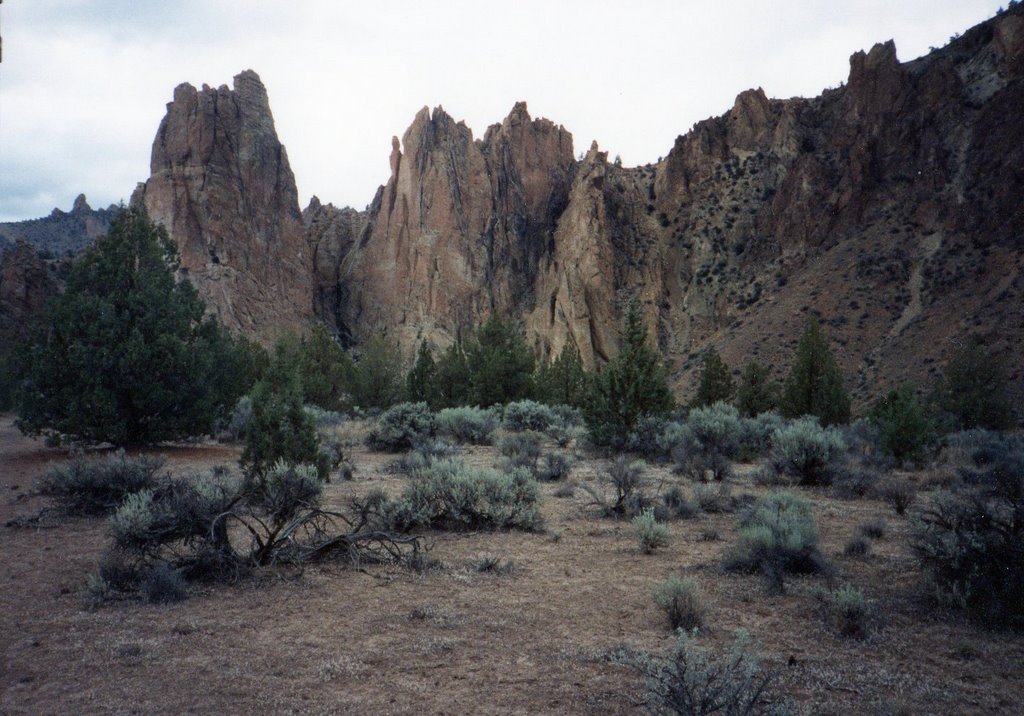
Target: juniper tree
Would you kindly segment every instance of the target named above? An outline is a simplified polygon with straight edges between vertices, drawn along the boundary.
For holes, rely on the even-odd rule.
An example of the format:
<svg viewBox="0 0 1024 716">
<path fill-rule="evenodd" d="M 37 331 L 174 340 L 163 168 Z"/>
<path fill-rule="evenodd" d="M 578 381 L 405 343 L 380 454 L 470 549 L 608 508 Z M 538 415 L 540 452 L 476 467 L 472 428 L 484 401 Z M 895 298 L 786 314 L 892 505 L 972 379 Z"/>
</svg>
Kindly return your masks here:
<svg viewBox="0 0 1024 716">
<path fill-rule="evenodd" d="M 420 343 L 415 363 L 408 373 L 406 380 L 406 392 L 408 400 L 412 402 L 426 402 L 435 410 L 440 407 L 440 394 L 438 380 L 438 367 L 427 344 L 426 339 Z"/>
<path fill-rule="evenodd" d="M 776 409 L 779 401 L 779 387 L 777 383 L 770 380 L 770 370 L 756 361 L 751 361 L 744 367 L 736 393 L 736 407 L 745 417 L 752 417 Z"/>
<path fill-rule="evenodd" d="M 587 374 L 584 369 L 579 352 L 575 345 L 567 341 L 555 360 L 550 363 L 542 363 L 536 377 L 536 392 L 538 399 L 549 404 L 561 404 L 580 407 L 584 404 L 587 393 Z"/>
<path fill-rule="evenodd" d="M 514 323 L 504 321 L 493 313 L 479 328 L 474 339 L 465 347 L 473 401 L 484 407 L 530 398 L 533 394 L 534 355 Z"/>
<path fill-rule="evenodd" d="M 591 398 L 584 410 L 591 438 L 596 444 L 618 446 L 632 430 L 641 416 L 666 414 L 673 408 L 674 403 L 660 355 L 648 344 L 647 328 L 641 315 L 639 304 L 634 299 L 627 309 L 622 344 L 619 355 L 605 366 L 595 379 Z"/>
<path fill-rule="evenodd" d="M 729 369 L 716 350 L 712 347 L 707 350 L 704 355 L 697 393 L 692 402 L 692 407 L 705 407 L 720 401 L 727 402 L 731 400 L 735 391 L 735 386 Z"/>
<path fill-rule="evenodd" d="M 125 445 L 147 444 L 207 433 L 247 389 L 247 371 L 234 341 L 214 318 L 204 317 L 204 304 L 187 279 L 175 280 L 178 254 L 165 229 L 150 221 L 143 208 L 123 208 L 115 218 L 107 235 L 100 238 L 75 261 L 68 276 L 65 292 L 51 300 L 40 316 L 18 358 L 18 426 L 28 434 L 56 432 L 77 440 Z"/>
<path fill-rule="evenodd" d="M 784 385 L 780 407 L 784 416 L 793 418 L 805 415 L 817 416 L 823 425 L 847 423 L 850 417 L 850 400 L 843 383 L 843 377 L 817 321 L 812 318 L 799 341 L 796 361 Z"/>
<path fill-rule="evenodd" d="M 980 342 L 972 341 L 955 351 L 934 391 L 933 399 L 938 408 L 948 416 L 949 428 L 960 429 L 984 428 L 995 430 L 1011 429 L 1015 421 L 1003 363 L 992 356 Z"/>
</svg>

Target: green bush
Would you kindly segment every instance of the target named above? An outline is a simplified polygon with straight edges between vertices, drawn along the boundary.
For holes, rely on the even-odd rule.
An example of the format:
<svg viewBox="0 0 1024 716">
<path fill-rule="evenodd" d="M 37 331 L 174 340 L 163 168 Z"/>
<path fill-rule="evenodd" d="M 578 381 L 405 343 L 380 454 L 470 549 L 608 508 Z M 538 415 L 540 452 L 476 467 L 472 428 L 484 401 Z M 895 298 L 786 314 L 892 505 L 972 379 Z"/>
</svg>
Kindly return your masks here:
<svg viewBox="0 0 1024 716">
<path fill-rule="evenodd" d="M 188 598 L 187 584 L 181 571 L 163 562 L 159 562 L 148 569 L 141 579 L 140 590 L 145 601 L 149 603 L 162 604 L 176 603 Z"/>
<path fill-rule="evenodd" d="M 695 485 L 694 490 L 694 498 L 698 508 L 704 513 L 715 514 L 732 512 L 736 507 L 736 502 L 732 495 L 730 486 L 726 483 L 721 483 L 716 486 L 704 485 Z"/>
<path fill-rule="evenodd" d="M 583 367 L 579 352 L 574 344 L 567 342 L 555 360 L 549 364 L 542 362 L 538 367 L 535 378 L 536 394 L 539 399 L 552 404 L 580 407 L 586 403 L 589 377 Z"/>
<path fill-rule="evenodd" d="M 123 451 L 119 451 L 114 455 L 97 459 L 87 459 L 80 452 L 69 462 L 50 467 L 40 481 L 39 489 L 41 494 L 53 498 L 67 514 L 98 515 L 110 513 L 118 507 L 128 495 L 153 488 L 157 485 L 157 473 L 165 463 L 162 457 L 140 456 L 134 459 L 127 457 Z"/>
<path fill-rule="evenodd" d="M 647 460 L 656 461 L 665 457 L 670 453 L 662 448 L 662 440 L 669 422 L 664 416 L 652 415 L 641 416 L 627 438 L 625 448 L 631 452 L 638 453 Z"/>
<path fill-rule="evenodd" d="M 846 637 L 865 638 L 870 630 L 870 612 L 862 591 L 851 586 L 845 586 L 832 593 L 830 604 L 832 615 L 840 634 Z"/>
<path fill-rule="evenodd" d="M 898 461 L 911 461 L 919 465 L 923 463 L 934 432 L 932 424 L 911 386 L 903 385 L 899 389 L 891 391 L 875 403 L 869 414 L 869 419 L 879 433 L 881 447 Z"/>
<path fill-rule="evenodd" d="M 698 513 L 698 509 L 690 499 L 689 500 L 679 485 L 671 485 L 662 495 L 662 503 L 669 516 L 679 519 L 688 519 L 694 517 Z"/>
<path fill-rule="evenodd" d="M 667 525 L 658 521 L 652 509 L 646 509 L 631 520 L 640 549 L 646 554 L 652 553 L 658 548 L 667 546 L 670 540 L 670 532 Z"/>
<path fill-rule="evenodd" d="M 689 632 L 703 626 L 704 618 L 704 605 L 699 586 L 695 580 L 688 578 L 670 577 L 654 589 L 654 600 L 658 607 L 665 611 L 672 630 L 683 629 Z"/>
<path fill-rule="evenodd" d="M 414 527 L 428 527 L 453 530 L 539 529 L 542 523 L 539 509 L 540 495 L 537 483 L 529 472 L 521 468 L 505 474 L 492 469 L 471 467 L 454 460 L 439 460 L 415 473 L 400 497 L 390 502 L 385 509 L 387 521 L 393 528 L 404 531 Z"/>
<path fill-rule="evenodd" d="M 776 432 L 785 426 L 786 422 L 781 416 L 773 412 L 764 412 L 753 417 L 741 418 L 740 431 L 740 445 L 737 457 L 741 459 L 750 460 L 767 455 L 771 449 Z"/>
<path fill-rule="evenodd" d="M 508 435 L 503 438 L 499 446 L 500 453 L 507 459 L 512 468 L 523 467 L 533 472 L 536 468 L 536 463 L 540 455 L 541 449 L 540 445 L 541 437 L 537 432 L 523 432 Z"/>
<path fill-rule="evenodd" d="M 478 445 L 490 445 L 500 420 L 493 410 L 476 407 L 443 408 L 437 415 L 437 431 L 460 443 L 466 443 Z"/>
<path fill-rule="evenodd" d="M 503 422 L 506 429 L 516 431 L 523 431 L 527 430 L 543 432 L 559 419 L 550 406 L 530 400 L 522 400 L 517 402 L 507 404 L 504 408 L 503 415 Z"/>
<path fill-rule="evenodd" d="M 258 382 L 251 393 L 252 413 L 246 431 L 245 446 L 239 462 L 247 474 L 262 474 L 281 459 L 291 463 L 316 463 L 322 479 L 327 479 L 330 467 L 320 455 L 320 442 L 313 418 L 304 408 L 298 376 L 294 368 L 275 361 L 266 376 Z"/>
<path fill-rule="evenodd" d="M 797 478 L 800 484 L 808 485 L 825 484 L 829 483 L 831 463 L 846 450 L 846 445 L 841 433 L 833 428 L 821 428 L 816 418 L 806 417 L 793 421 L 775 433 L 770 458 L 772 463 L 779 471 Z"/>
<path fill-rule="evenodd" d="M 368 433 L 367 443 L 373 450 L 389 452 L 399 452 L 411 449 L 417 441 L 434 436 L 436 429 L 436 420 L 427 403 L 402 403 L 389 408 L 378 418 L 377 423 Z"/>
<path fill-rule="evenodd" d="M 630 461 L 624 456 L 618 456 L 613 461 L 608 471 L 600 476 L 598 486 L 584 484 L 583 487 L 606 516 L 625 517 L 638 515 L 651 504 L 645 493 L 646 480 L 645 475 L 646 465 L 641 461 Z M 611 495 L 607 495 L 610 489 Z"/>
<path fill-rule="evenodd" d="M 679 630 L 676 645 L 667 658 L 655 658 L 645 654 L 624 653 L 612 654 L 612 661 L 640 670 L 645 676 L 647 710 L 655 714 L 681 714 L 696 716 L 707 714 L 744 715 L 788 713 L 785 703 L 770 689 L 771 676 L 760 667 L 757 657 L 749 652 L 749 638 L 741 631 L 728 654 L 720 655 L 708 648 L 702 648 L 683 630 Z"/>
<path fill-rule="evenodd" d="M 937 407 L 948 416 L 952 429 L 965 430 L 977 428 L 1003 430 L 1011 428 L 1015 422 L 1013 406 L 1008 388 L 1005 363 L 992 355 L 986 347 L 978 342 L 972 342 L 955 351 L 934 390 L 932 398 Z"/>
<path fill-rule="evenodd" d="M 493 312 L 477 330 L 474 337 L 465 345 L 465 356 L 473 402 L 485 407 L 523 400 L 530 397 L 534 393 L 533 376 L 535 360 L 534 352 L 526 343 L 515 323 L 510 320 L 505 322 Z"/>
<path fill-rule="evenodd" d="M 742 517 L 738 544 L 726 555 L 725 568 L 731 571 L 753 572 L 759 570 L 768 578 L 770 585 L 781 589 L 784 573 L 818 573 L 827 571 L 827 564 L 818 548 L 819 535 L 809 501 L 787 490 L 772 493 L 761 499 Z"/>
<path fill-rule="evenodd" d="M 238 442 L 244 440 L 252 417 L 252 398 L 248 395 L 243 395 L 237 402 L 220 436 L 222 440 L 233 442 Z"/>
<path fill-rule="evenodd" d="M 1024 629 L 1024 471 L 1008 457 L 1002 466 L 996 464 L 983 482 L 962 487 L 958 492 L 941 492 L 930 500 L 913 522 L 914 530 L 912 545 L 941 601 L 967 610 L 977 619 Z"/>
<path fill-rule="evenodd" d="M 567 479 L 571 472 L 573 464 L 572 458 L 562 453 L 556 452 L 547 452 L 534 472 L 537 479 L 543 482 L 550 482 L 559 481 Z"/>
<path fill-rule="evenodd" d="M 879 489 L 881 495 L 893 508 L 897 515 L 903 515 L 916 498 L 917 490 L 915 485 L 908 480 L 904 478 L 891 477 L 883 483 Z"/>
</svg>

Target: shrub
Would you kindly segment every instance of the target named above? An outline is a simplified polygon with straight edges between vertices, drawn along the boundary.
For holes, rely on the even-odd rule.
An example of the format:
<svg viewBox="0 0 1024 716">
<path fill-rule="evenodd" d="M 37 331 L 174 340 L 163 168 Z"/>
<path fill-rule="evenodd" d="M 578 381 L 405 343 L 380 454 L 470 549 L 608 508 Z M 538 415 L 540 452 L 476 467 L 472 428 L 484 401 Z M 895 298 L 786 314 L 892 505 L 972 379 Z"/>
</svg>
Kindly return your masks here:
<svg viewBox="0 0 1024 716">
<path fill-rule="evenodd" d="M 164 604 L 180 602 L 188 598 L 188 593 L 186 583 L 181 571 L 172 567 L 164 562 L 159 562 L 148 569 L 141 579 L 140 590 L 145 601 L 149 603 Z"/>
<path fill-rule="evenodd" d="M 257 383 L 252 392 L 252 415 L 246 431 L 245 446 L 240 461 L 244 471 L 252 475 L 262 474 L 280 460 L 295 463 L 308 463 L 317 464 L 322 480 L 328 477 L 329 465 L 320 458 L 319 439 L 313 419 L 303 406 L 300 381 L 294 367 L 275 359 L 264 378 Z"/>
<path fill-rule="evenodd" d="M 942 602 L 967 609 L 975 618 L 1019 628 L 1024 627 L 1024 473 L 1019 472 L 990 486 L 979 485 L 967 488 L 958 493 L 942 492 L 934 497 L 914 522 L 913 547 Z"/>
<path fill-rule="evenodd" d="M 655 461 L 667 454 L 662 448 L 661 443 L 668 421 L 662 416 L 646 415 L 639 418 L 626 440 L 626 450 L 638 453 L 648 460 Z"/>
<path fill-rule="evenodd" d="M 625 456 L 618 456 L 613 461 L 608 471 L 600 479 L 599 488 L 588 485 L 583 486 L 604 514 L 608 516 L 636 516 L 648 506 L 649 500 L 644 492 L 645 482 L 645 464 L 641 461 L 630 462 Z M 611 489 L 611 498 L 607 494 L 607 488 Z"/>
<path fill-rule="evenodd" d="M 527 470 L 520 468 L 506 474 L 491 469 L 470 467 L 459 461 L 451 460 L 439 460 L 414 474 L 400 497 L 387 505 L 384 511 L 391 526 L 402 531 L 418 526 L 457 530 L 498 529 L 518 528 L 528 530 L 540 529 L 541 524 L 539 505 L 540 497 L 537 483 Z"/>
<path fill-rule="evenodd" d="M 682 519 L 688 519 L 693 517 L 697 514 L 698 509 L 694 504 L 685 494 L 679 485 L 672 485 L 669 489 L 664 492 L 662 496 L 662 502 L 665 509 L 671 517 Z"/>
<path fill-rule="evenodd" d="M 668 545 L 670 538 L 670 532 L 668 526 L 656 520 L 653 510 L 645 509 L 640 514 L 633 518 L 632 523 L 640 549 L 646 554 L 652 553 L 658 548 Z"/>
<path fill-rule="evenodd" d="M 476 407 L 443 408 L 437 415 L 437 431 L 460 443 L 466 443 L 478 445 L 490 445 L 499 423 L 498 417 L 493 410 Z"/>
<path fill-rule="evenodd" d="M 697 582 L 692 579 L 672 576 L 654 589 L 654 600 L 658 607 L 665 611 L 670 625 L 673 630 L 680 629 L 691 631 L 703 626 L 704 616 L 704 606 L 702 596 Z"/>
<path fill-rule="evenodd" d="M 513 321 L 505 322 L 493 312 L 484 323 L 478 327 L 474 337 L 465 346 L 466 365 L 474 402 L 485 407 L 498 404 L 504 404 L 530 397 L 533 392 L 534 351 L 526 343 L 519 329 Z"/>
<path fill-rule="evenodd" d="M 883 518 L 875 518 L 861 524 L 858 528 L 858 532 L 869 539 L 881 539 L 884 535 L 887 524 Z"/>
<path fill-rule="evenodd" d="M 547 482 L 560 481 L 568 477 L 572 469 L 572 458 L 562 453 L 550 452 L 545 454 L 543 459 L 537 467 L 535 471 L 536 478 L 541 481 Z"/>
<path fill-rule="evenodd" d="M 524 432 L 507 435 L 501 442 L 499 447 L 501 454 L 505 457 L 512 468 L 522 467 L 534 471 L 536 467 L 536 463 L 540 455 L 540 435 L 534 432 Z"/>
<path fill-rule="evenodd" d="M 774 587 L 781 588 L 783 574 L 788 573 L 815 573 L 827 571 L 827 564 L 818 548 L 819 536 L 809 501 L 789 491 L 772 492 L 757 502 L 742 518 L 738 544 L 726 555 L 725 566 L 727 570 L 749 572 L 760 570 Z"/>
<path fill-rule="evenodd" d="M 870 542 L 864 535 L 859 535 L 852 538 L 844 547 L 844 552 L 845 556 L 862 558 L 869 555 L 871 548 Z"/>
<path fill-rule="evenodd" d="M 832 615 L 840 634 L 845 637 L 862 638 L 866 637 L 869 632 L 870 613 L 863 594 L 860 590 L 850 586 L 845 586 L 832 593 L 830 603 Z"/>
<path fill-rule="evenodd" d="M 695 500 L 700 510 L 709 514 L 727 513 L 732 512 L 735 506 L 735 502 L 731 494 L 731 489 L 728 484 L 723 483 L 715 487 L 700 485 L 695 486 L 694 491 Z"/>
<path fill-rule="evenodd" d="M 332 427 L 343 423 L 346 419 L 344 415 L 338 412 L 324 409 L 314 404 L 305 404 L 304 409 L 318 428 Z"/>
<path fill-rule="evenodd" d="M 893 507 L 897 515 L 903 515 L 916 498 L 917 491 L 916 486 L 907 479 L 894 477 L 889 479 L 880 489 L 881 496 Z"/>
<path fill-rule="evenodd" d="M 388 408 L 379 418 L 376 425 L 371 429 L 367 437 L 367 442 L 371 449 L 388 452 L 399 452 L 411 449 L 418 441 L 434 436 L 436 429 L 436 419 L 426 403 L 411 403 L 405 402 Z"/>
<path fill-rule="evenodd" d="M 162 457 L 139 456 L 133 459 L 127 457 L 123 451 L 119 451 L 114 455 L 98 459 L 87 459 L 80 453 L 67 463 L 57 465 L 49 468 L 40 482 L 40 493 L 54 499 L 67 514 L 98 515 L 110 513 L 118 507 L 128 495 L 155 487 L 157 480 L 156 474 L 165 463 Z"/>
<path fill-rule="evenodd" d="M 785 420 L 775 412 L 765 412 L 752 417 L 740 419 L 740 443 L 738 457 L 747 460 L 751 460 L 768 454 L 772 446 L 774 437 L 777 431 L 785 426 Z"/>
<path fill-rule="evenodd" d="M 529 430 L 542 432 L 550 427 L 558 418 L 554 411 L 547 405 L 529 400 L 522 400 L 505 406 L 503 420 L 505 429 L 517 431 Z"/>
<path fill-rule="evenodd" d="M 222 434 L 222 439 L 232 442 L 237 442 L 243 440 L 246 434 L 252 415 L 252 400 L 250 396 L 244 395 L 239 399 L 234 408 Z"/>
<path fill-rule="evenodd" d="M 770 459 L 777 469 L 798 479 L 799 483 L 805 485 L 826 484 L 829 480 L 829 471 L 831 463 L 847 448 L 840 432 L 831 428 L 822 428 L 815 418 L 801 418 L 792 422 L 775 433 Z"/>
<path fill-rule="evenodd" d="M 673 652 L 666 658 L 658 659 L 645 654 L 619 653 L 612 656 L 612 661 L 640 670 L 645 676 L 647 710 L 657 714 L 764 714 L 780 712 L 779 701 L 770 690 L 771 676 L 759 666 L 757 657 L 749 652 L 749 638 L 740 631 L 730 652 L 723 656 L 697 645 L 693 637 L 680 629 Z"/>
<path fill-rule="evenodd" d="M 723 402 L 718 402 L 711 405 L 692 410 L 687 420 L 687 424 L 705 453 L 717 453 L 727 458 L 734 458 L 739 450 L 745 431 L 743 422 L 735 408 Z"/>
<path fill-rule="evenodd" d="M 934 390 L 933 400 L 941 410 L 948 415 L 955 429 L 985 428 L 995 430 L 1007 429 L 1013 426 L 1015 417 L 1008 387 L 1004 363 L 992 355 L 985 346 L 977 342 L 972 342 L 956 351 L 947 365 L 944 373 Z"/>
</svg>

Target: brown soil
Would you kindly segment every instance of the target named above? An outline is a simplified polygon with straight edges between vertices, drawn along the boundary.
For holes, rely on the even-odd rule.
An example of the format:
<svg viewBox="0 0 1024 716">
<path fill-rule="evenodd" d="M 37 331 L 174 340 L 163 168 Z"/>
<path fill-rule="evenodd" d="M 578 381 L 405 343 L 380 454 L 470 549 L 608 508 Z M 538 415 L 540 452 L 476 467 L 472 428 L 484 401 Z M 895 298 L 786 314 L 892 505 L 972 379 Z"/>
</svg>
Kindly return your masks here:
<svg viewBox="0 0 1024 716">
<path fill-rule="evenodd" d="M 822 578 L 791 578 L 783 596 L 767 596 L 759 578 L 724 574 L 717 565 L 736 532 L 736 515 L 706 515 L 672 524 L 672 544 L 650 556 L 639 553 L 629 523 L 596 517 L 583 489 L 564 499 L 553 496 L 558 485 L 544 485 L 545 533 L 428 534 L 431 552 L 445 567 L 419 575 L 393 567 L 350 568 L 340 564 L 311 568 L 300 574 L 274 574 L 232 585 L 196 587 L 186 603 L 159 607 L 127 600 L 88 610 L 82 588 L 106 547 L 104 520 L 45 515 L 35 524 L 2 527 L 0 610 L 0 712 L 9 714 L 66 713 L 291 713 L 426 714 L 642 713 L 642 684 L 635 671 L 609 663 L 603 656 L 620 645 L 663 654 L 673 639 L 650 594 L 655 585 L 673 573 L 697 577 L 706 596 L 707 626 L 700 640 L 725 648 L 738 628 L 747 630 L 801 713 L 1021 713 L 1024 641 L 1017 635 L 987 631 L 932 606 L 919 586 L 919 571 L 907 546 L 909 523 L 880 501 L 840 501 L 821 491 L 804 491 L 814 504 L 825 551 L 841 575 L 834 585 L 849 583 L 862 587 L 880 619 L 867 640 L 842 639 L 824 617 L 814 593 Z M 65 453 L 19 435 L 8 416 L 0 419 L 0 522 L 38 515 L 47 502 L 31 494 L 34 480 Z M 394 458 L 355 448 L 356 480 L 327 487 L 328 500 L 339 505 L 350 493 L 401 481 L 381 469 Z M 162 448 L 175 472 L 233 463 L 239 451 L 215 444 Z M 886 534 L 865 560 L 842 556 L 843 548 L 860 523 L 882 515 L 888 522 Z M 483 554 L 514 561 L 515 569 L 506 576 L 476 572 L 471 563 Z M 575 468 L 573 481 L 592 479 L 605 463 L 590 459 Z M 467 460 L 492 464 L 493 448 L 466 449 Z M 733 493 L 764 491 L 740 476 Z M 650 471 L 655 478 L 675 479 L 660 469 Z"/>
</svg>

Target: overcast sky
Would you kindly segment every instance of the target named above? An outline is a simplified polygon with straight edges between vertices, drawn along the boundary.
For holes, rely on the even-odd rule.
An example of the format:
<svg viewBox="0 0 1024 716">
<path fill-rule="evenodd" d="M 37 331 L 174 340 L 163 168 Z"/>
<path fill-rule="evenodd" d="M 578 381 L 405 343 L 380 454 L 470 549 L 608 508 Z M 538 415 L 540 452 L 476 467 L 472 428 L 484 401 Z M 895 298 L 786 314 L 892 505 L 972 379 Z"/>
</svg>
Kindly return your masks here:
<svg viewBox="0 0 1024 716">
<path fill-rule="evenodd" d="M 228 85 L 241 69 L 255 69 L 267 86 L 279 136 L 287 148 L 303 206 L 314 193 L 326 202 L 363 208 L 387 177 L 391 136 L 401 136 L 420 107 L 442 105 L 456 120 L 465 120 L 479 139 L 489 124 L 502 121 L 517 100 L 527 100 L 532 117 L 545 116 L 572 131 L 577 154 L 594 141 L 628 165 L 652 162 L 668 152 L 677 136 L 702 119 L 728 111 L 738 92 L 761 85 L 770 97 L 812 96 L 847 79 L 849 54 L 892 37 L 901 61 L 913 59 L 996 13 L 1000 0 L 695 0 L 452 2 L 361 0 L 7 0 L 0 5 L 3 57 L 0 66 L 0 221 L 39 217 L 57 207 L 67 210 L 81 191 L 95 208 L 129 198 L 135 184 L 148 178 L 151 143 L 177 83 Z"/>
</svg>

